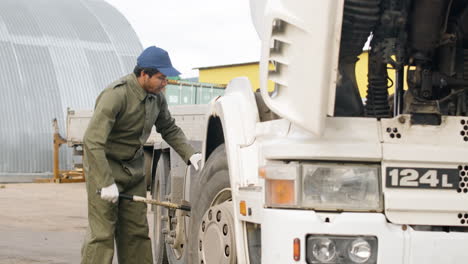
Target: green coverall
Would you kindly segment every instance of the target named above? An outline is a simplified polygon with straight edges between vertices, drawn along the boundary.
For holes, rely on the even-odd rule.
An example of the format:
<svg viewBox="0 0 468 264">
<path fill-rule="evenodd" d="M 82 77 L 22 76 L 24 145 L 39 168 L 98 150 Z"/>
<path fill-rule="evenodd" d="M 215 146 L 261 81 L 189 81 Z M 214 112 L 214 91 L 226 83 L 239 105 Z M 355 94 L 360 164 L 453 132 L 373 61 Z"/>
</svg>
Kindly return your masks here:
<svg viewBox="0 0 468 264">
<path fill-rule="evenodd" d="M 182 158 L 188 164 L 189 159 L 195 152 L 182 131 L 175 123 L 169 112 L 167 103 L 163 94 L 154 95 L 146 92 L 139 84 L 135 74 L 130 74 L 113 83 L 102 92 L 97 99 L 94 113 L 84 136 L 84 167 L 87 180 L 86 184 L 88 196 L 88 217 L 89 225 L 82 249 L 82 264 L 111 264 L 114 253 L 114 236 L 116 242 L 118 260 L 119 264 L 137 263 L 142 264 L 153 264 L 151 242 L 148 234 L 147 209 L 146 204 L 122 200 L 115 204 L 101 199 L 96 190 L 109 186 L 115 182 L 120 192 L 132 195 L 146 196 L 146 185 L 144 173 L 144 159 L 142 147 L 149 137 L 153 124 L 162 137 Z"/>
</svg>

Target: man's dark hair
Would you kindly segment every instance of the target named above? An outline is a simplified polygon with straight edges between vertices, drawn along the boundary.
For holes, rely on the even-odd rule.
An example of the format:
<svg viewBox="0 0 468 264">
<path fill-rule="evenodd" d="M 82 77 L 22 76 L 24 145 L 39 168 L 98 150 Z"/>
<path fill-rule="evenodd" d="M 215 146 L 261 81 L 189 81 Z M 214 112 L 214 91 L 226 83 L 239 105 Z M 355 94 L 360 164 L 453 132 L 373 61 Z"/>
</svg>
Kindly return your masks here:
<svg viewBox="0 0 468 264">
<path fill-rule="evenodd" d="M 143 71 L 145 73 L 151 78 L 155 73 L 156 75 L 159 71 L 157 69 L 149 68 L 145 68 L 137 66 L 136 66 L 133 71 L 136 76 L 139 77 Z"/>
</svg>

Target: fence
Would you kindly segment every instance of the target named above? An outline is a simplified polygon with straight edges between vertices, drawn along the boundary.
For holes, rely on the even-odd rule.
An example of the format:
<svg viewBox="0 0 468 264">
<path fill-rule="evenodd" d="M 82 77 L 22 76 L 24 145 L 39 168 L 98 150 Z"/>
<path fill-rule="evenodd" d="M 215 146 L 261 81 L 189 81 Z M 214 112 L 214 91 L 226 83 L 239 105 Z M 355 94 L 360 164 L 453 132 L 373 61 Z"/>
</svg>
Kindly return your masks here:
<svg viewBox="0 0 468 264">
<path fill-rule="evenodd" d="M 205 83 L 191 82 L 182 81 L 170 80 L 166 88 L 165 94 L 169 105 L 186 105 L 201 104 L 205 104 L 209 103 L 211 99 L 220 95 L 224 95 L 225 86 Z"/>
</svg>

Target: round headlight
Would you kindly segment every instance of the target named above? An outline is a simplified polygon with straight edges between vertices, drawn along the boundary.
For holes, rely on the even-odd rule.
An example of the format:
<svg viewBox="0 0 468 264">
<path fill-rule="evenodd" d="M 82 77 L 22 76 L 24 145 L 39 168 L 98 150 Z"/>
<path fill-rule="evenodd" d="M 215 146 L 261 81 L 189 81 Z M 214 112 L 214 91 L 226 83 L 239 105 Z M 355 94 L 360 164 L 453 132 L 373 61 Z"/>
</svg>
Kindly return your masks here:
<svg viewBox="0 0 468 264">
<path fill-rule="evenodd" d="M 365 240 L 360 238 L 355 240 L 350 244 L 348 252 L 349 258 L 355 263 L 365 263 L 371 256 L 371 254 L 372 250 L 370 244 Z"/>
<path fill-rule="evenodd" d="M 327 238 L 323 238 L 315 240 L 312 249 L 312 253 L 313 255 L 318 261 L 323 262 L 329 262 L 335 258 L 336 254 L 336 248 L 335 243 L 331 240 Z"/>
</svg>

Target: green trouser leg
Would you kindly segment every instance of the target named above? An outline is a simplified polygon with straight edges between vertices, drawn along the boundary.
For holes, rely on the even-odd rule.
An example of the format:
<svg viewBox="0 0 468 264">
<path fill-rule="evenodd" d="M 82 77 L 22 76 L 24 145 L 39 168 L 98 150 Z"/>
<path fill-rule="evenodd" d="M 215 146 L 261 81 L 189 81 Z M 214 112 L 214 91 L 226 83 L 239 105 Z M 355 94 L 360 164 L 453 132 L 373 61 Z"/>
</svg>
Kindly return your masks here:
<svg viewBox="0 0 468 264">
<path fill-rule="evenodd" d="M 88 196 L 88 227 L 84 243 L 82 249 L 82 264 L 111 264 L 114 253 L 114 232 L 116 225 L 117 219 L 118 205 L 101 199 L 99 195 L 96 194 L 96 186 L 91 178 L 87 178 L 86 184 Z"/>
<path fill-rule="evenodd" d="M 135 202 L 121 199 L 119 205 L 118 218 L 116 230 L 116 238 L 117 252 L 119 264 L 131 264 L 135 263 L 142 264 L 153 264 L 151 241 L 148 235 L 147 209 L 147 205 L 144 203 Z M 144 177 L 135 186 L 125 190 L 125 194 L 136 195 L 146 197 L 146 184 Z"/>
<path fill-rule="evenodd" d="M 153 264 L 152 255 L 151 241 L 148 235 L 147 208 L 146 204 L 129 201 L 120 199 L 118 203 L 114 204 L 103 200 L 96 193 L 96 187 L 92 180 L 88 178 L 87 184 L 88 198 L 88 219 L 89 225 L 87 234 L 82 249 L 82 264 L 111 264 L 114 253 L 114 233 L 117 247 L 118 260 L 119 264 Z M 144 178 L 134 186 L 124 190 L 117 181 L 117 184 L 120 190 L 127 194 L 132 195 L 146 196 L 146 185 Z"/>
</svg>

